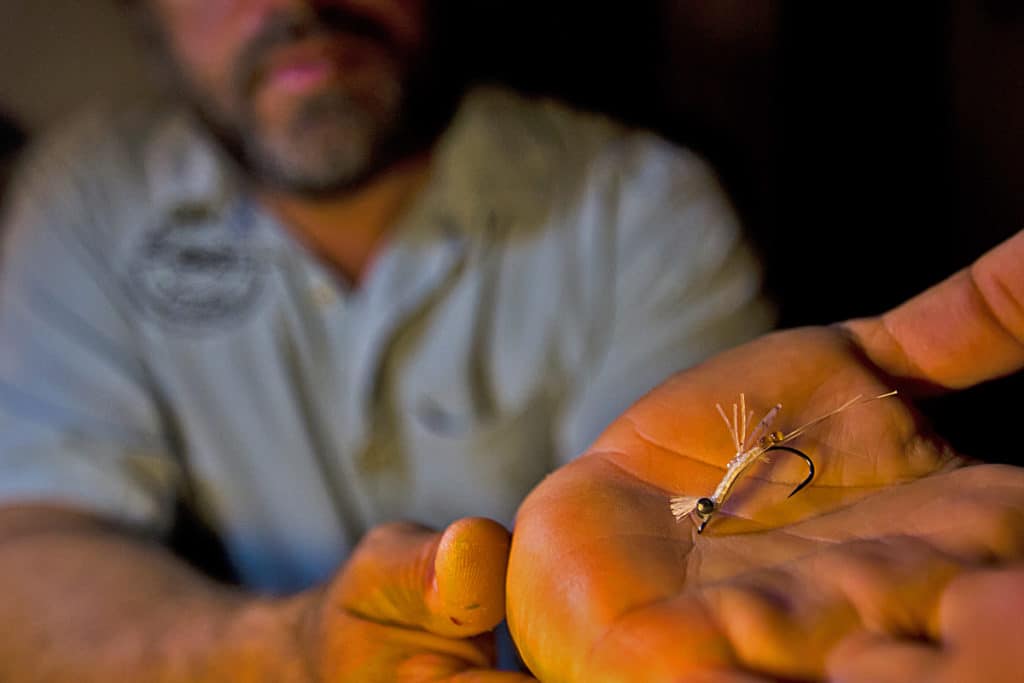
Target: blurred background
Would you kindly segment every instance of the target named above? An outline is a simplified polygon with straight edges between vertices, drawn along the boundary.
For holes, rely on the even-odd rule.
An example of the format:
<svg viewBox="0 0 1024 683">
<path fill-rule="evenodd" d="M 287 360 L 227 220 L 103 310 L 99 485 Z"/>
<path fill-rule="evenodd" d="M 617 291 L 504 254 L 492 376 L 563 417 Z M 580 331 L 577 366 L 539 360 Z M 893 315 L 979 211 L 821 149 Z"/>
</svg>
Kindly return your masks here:
<svg viewBox="0 0 1024 683">
<path fill-rule="evenodd" d="M 588 0 L 447 0 L 450 17 L 447 40 L 454 66 L 481 80 L 501 81 L 529 91 L 554 95 L 653 129 L 704 154 L 718 170 L 764 258 L 769 287 L 785 326 L 827 322 L 879 312 L 945 277 L 1024 226 L 1024 3 L 1019 0 L 909 0 L 905 2 L 814 2 L 810 0 L 639 0 L 605 5 Z M 0 14 L 0 155 L 7 160 L 23 138 L 35 136 L 90 99 L 132 97 L 155 88 L 144 52 L 114 0 L 2 0 Z M 927 402 L 926 409 L 958 446 L 981 459 L 1024 463 L 991 425 L 1012 422 L 1024 379 L 1012 378 L 961 395 Z"/>
</svg>

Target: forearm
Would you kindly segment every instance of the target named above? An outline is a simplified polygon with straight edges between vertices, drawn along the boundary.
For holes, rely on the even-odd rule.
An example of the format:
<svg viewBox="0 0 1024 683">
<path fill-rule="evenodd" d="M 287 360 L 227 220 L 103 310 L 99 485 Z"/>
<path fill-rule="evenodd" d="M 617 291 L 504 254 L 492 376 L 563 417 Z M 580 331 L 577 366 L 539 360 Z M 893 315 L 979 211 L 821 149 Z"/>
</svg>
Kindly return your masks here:
<svg viewBox="0 0 1024 683">
<path fill-rule="evenodd" d="M 307 598 L 302 596 L 285 600 L 261 599 L 219 586 L 190 569 L 158 545 L 135 538 L 81 515 L 38 509 L 0 509 L 0 585 L 4 586 L 0 609 L 0 679 L 42 683 L 73 680 L 86 683 L 115 680 L 204 683 L 208 681 L 304 683 L 310 679 L 297 649 Z"/>
</svg>

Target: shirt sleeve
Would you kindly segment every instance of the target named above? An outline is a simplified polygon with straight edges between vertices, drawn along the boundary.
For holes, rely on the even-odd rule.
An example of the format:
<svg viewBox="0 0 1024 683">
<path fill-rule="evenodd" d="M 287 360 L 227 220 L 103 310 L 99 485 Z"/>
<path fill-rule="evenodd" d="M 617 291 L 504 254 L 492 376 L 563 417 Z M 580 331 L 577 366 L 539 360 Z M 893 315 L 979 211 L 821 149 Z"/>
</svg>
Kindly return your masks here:
<svg viewBox="0 0 1024 683">
<path fill-rule="evenodd" d="M 4 221 L 0 271 L 0 504 L 42 502 L 75 507 L 159 534 L 169 528 L 180 472 L 163 435 L 158 405 L 148 384 L 146 370 L 136 353 L 134 333 L 109 263 L 111 247 L 103 239 L 115 217 L 105 213 L 104 196 L 91 179 L 103 170 L 77 173 L 54 154 L 41 154 L 26 166 L 9 196 L 10 206 Z M 95 228 L 106 220 L 104 231 Z"/>
<path fill-rule="evenodd" d="M 611 230 L 615 244 L 609 268 L 610 286 L 601 289 L 607 301 L 594 306 L 597 312 L 591 352 L 570 397 L 559 432 L 559 456 L 562 463 L 583 452 L 602 430 L 641 396 L 673 374 L 723 350 L 746 341 L 771 329 L 775 313 L 761 294 L 760 264 L 744 238 L 735 212 L 711 169 L 698 157 L 650 134 L 633 134 L 620 141 L 595 164 L 596 190 L 603 206 L 612 207 Z"/>
</svg>

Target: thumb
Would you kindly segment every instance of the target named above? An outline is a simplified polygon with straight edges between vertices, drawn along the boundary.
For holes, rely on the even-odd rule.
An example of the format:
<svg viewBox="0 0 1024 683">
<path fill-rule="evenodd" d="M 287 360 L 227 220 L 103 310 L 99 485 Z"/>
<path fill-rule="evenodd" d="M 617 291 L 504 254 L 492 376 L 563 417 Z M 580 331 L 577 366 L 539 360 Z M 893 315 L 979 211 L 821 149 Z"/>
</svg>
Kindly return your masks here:
<svg viewBox="0 0 1024 683">
<path fill-rule="evenodd" d="M 375 527 L 359 544 L 339 579 L 336 596 L 344 609 L 374 621 L 418 628 L 443 636 L 462 638 L 491 630 L 504 618 L 505 578 L 510 542 L 509 533 L 498 523 L 482 518 L 467 518 L 456 521 L 441 533 L 410 523 L 395 523 Z"/>
<path fill-rule="evenodd" d="M 1024 366 L 1024 231 L 988 252 L 972 265 L 880 317 L 850 321 L 844 324 L 873 362 L 889 374 L 951 389 L 961 388 L 1011 373 Z"/>
</svg>

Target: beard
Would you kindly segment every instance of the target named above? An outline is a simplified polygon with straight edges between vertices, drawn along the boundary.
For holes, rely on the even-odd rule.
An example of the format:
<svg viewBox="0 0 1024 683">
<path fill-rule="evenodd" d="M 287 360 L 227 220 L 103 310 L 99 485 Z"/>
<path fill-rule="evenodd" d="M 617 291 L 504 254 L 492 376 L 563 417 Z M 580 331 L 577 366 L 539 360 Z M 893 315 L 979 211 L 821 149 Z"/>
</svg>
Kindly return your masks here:
<svg viewBox="0 0 1024 683">
<path fill-rule="evenodd" d="M 429 40 L 414 51 L 401 46 L 383 25 L 343 8 L 330 6 L 303 12 L 283 10 L 271 16 L 234 61 L 229 93 L 208 93 L 195 86 L 179 66 L 176 77 L 192 110 L 246 176 L 264 186 L 313 198 L 328 197 L 358 187 L 395 162 L 429 148 L 450 121 L 465 86 L 456 69 L 436 48 L 437 42 Z M 325 39 L 329 41 L 362 41 L 378 60 L 367 76 L 353 80 L 337 79 L 271 116 L 260 105 L 260 86 L 273 51 L 310 39 Z M 435 16 L 431 15 L 425 35 L 436 37 Z"/>
<path fill-rule="evenodd" d="M 328 195 L 356 186 L 392 163 L 429 143 L 431 136 L 417 126 L 418 117 L 411 113 L 417 108 L 403 98 L 404 83 L 382 83 L 378 86 L 385 94 L 378 105 L 372 105 L 343 88 L 335 86 L 304 98 L 284 121 L 272 128 L 264 124 L 253 107 L 245 107 L 235 126 L 225 126 L 208 123 L 210 129 L 248 174 L 268 186 L 306 195 Z"/>
</svg>

